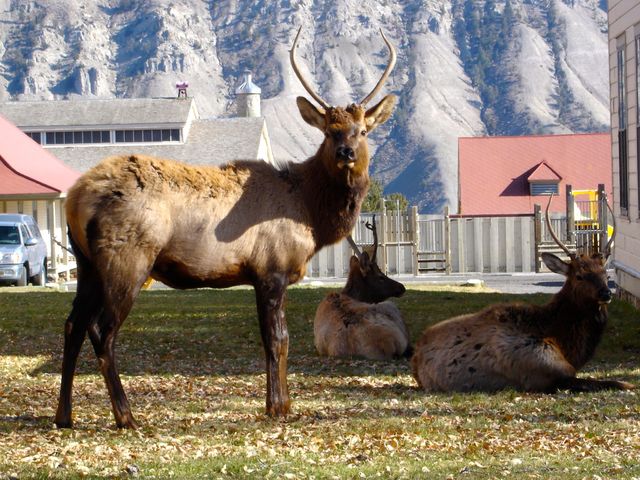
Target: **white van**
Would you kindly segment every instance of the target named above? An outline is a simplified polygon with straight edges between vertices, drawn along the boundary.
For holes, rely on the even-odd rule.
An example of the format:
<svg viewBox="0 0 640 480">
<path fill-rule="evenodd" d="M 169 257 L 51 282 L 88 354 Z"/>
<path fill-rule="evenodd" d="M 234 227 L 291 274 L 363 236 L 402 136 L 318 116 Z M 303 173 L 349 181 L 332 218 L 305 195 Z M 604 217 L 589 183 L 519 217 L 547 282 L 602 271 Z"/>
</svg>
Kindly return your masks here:
<svg viewBox="0 0 640 480">
<path fill-rule="evenodd" d="M 47 248 L 40 231 L 33 217 L 29 215 L 17 214 L 0 214 L 0 283 L 7 283 L 25 286 L 29 281 L 35 285 L 45 285 L 47 278 Z"/>
</svg>

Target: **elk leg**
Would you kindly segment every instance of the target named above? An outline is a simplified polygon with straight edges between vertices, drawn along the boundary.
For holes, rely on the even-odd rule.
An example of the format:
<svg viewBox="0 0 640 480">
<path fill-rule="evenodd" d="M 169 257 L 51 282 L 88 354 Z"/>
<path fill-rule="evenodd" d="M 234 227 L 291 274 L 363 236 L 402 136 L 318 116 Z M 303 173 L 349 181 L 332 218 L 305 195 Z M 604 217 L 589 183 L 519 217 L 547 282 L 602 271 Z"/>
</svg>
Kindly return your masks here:
<svg viewBox="0 0 640 480">
<path fill-rule="evenodd" d="M 74 375 L 77 363 L 77 359 L 86 335 L 88 324 L 92 322 L 101 309 L 100 286 L 94 284 L 85 289 L 85 284 L 78 284 L 78 292 L 74 300 L 72 310 L 66 321 L 61 383 L 59 400 L 54 422 L 58 428 L 72 428 L 72 391 Z"/>
<path fill-rule="evenodd" d="M 88 332 L 91 340 L 108 390 L 117 427 L 136 429 L 138 426 L 132 415 L 129 403 L 120 379 L 115 360 L 115 342 L 119 328 L 126 318 L 133 304 L 133 300 L 125 302 L 119 302 L 119 309 L 107 305 L 98 322 L 90 325 Z"/>
<path fill-rule="evenodd" d="M 286 278 L 281 275 L 273 275 L 267 279 L 259 281 L 255 284 L 256 299 L 262 340 L 266 358 L 267 391 L 266 400 L 266 413 L 271 416 L 283 416 L 289 413 L 290 403 L 287 385 L 287 368 L 288 342 L 289 338 L 283 305 L 287 284 Z"/>
<path fill-rule="evenodd" d="M 561 378 L 556 384 L 556 388 L 560 390 L 568 390 L 572 392 L 592 392 L 604 390 L 624 390 L 635 389 L 634 385 L 626 382 L 613 380 L 600 380 L 588 378 L 569 377 L 571 378 Z"/>
</svg>

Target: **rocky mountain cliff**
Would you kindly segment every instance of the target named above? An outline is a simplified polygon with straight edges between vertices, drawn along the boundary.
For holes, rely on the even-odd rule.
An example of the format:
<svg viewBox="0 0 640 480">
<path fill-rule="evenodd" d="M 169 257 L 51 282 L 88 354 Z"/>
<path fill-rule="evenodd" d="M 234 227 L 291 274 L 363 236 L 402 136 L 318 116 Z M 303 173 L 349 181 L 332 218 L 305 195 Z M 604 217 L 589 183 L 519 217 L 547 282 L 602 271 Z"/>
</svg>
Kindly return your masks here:
<svg viewBox="0 0 640 480">
<path fill-rule="evenodd" d="M 203 116 L 232 115 L 234 91 L 245 69 L 250 69 L 263 94 L 263 109 L 277 158 L 302 160 L 315 151 L 321 135 L 303 123 L 295 106 L 295 96 L 305 94 L 289 66 L 288 51 L 298 26 L 304 27 L 299 46 L 299 65 L 328 102 L 341 105 L 362 98 L 373 88 L 387 61 L 387 51 L 378 32 L 381 27 L 398 49 L 398 63 L 384 91 L 397 93 L 400 102 L 392 120 L 372 136 L 376 148 L 371 172 L 385 184 L 387 192 L 401 191 L 424 212 L 440 212 L 446 202 L 455 207 L 457 196 L 457 140 L 459 136 L 528 134 L 605 131 L 609 124 L 606 4 L 603 0 L 382 0 L 373 2 L 301 0 L 87 0 L 79 3 L 66 0 L 0 0 L 0 100 L 54 99 L 77 95 L 103 97 L 175 96 L 175 82 L 186 80 Z"/>
</svg>

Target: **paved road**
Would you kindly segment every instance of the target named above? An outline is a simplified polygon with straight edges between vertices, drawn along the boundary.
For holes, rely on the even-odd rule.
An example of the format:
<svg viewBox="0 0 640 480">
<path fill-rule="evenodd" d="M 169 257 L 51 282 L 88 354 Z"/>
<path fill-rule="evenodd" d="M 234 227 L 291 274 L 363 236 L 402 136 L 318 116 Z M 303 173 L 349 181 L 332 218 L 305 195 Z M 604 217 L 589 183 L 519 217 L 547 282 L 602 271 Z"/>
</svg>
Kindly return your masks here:
<svg viewBox="0 0 640 480">
<path fill-rule="evenodd" d="M 550 273 L 477 274 L 469 274 L 433 275 L 433 274 L 416 277 L 410 276 L 390 276 L 407 285 L 412 283 L 442 285 L 460 285 L 472 282 L 483 282 L 487 288 L 504 293 L 544 293 L 553 294 L 559 291 L 564 282 L 564 277 L 558 274 Z M 345 279 L 332 278 L 319 280 L 311 278 L 307 278 L 300 283 L 314 285 L 339 286 L 344 284 Z M 169 288 L 158 282 L 154 282 L 151 288 L 156 289 Z M 75 282 L 71 282 L 67 284 L 68 291 L 75 291 L 76 287 Z M 609 285 L 612 289 L 616 286 L 612 280 Z M 610 279 L 614 278 L 613 271 L 610 271 Z"/>
</svg>

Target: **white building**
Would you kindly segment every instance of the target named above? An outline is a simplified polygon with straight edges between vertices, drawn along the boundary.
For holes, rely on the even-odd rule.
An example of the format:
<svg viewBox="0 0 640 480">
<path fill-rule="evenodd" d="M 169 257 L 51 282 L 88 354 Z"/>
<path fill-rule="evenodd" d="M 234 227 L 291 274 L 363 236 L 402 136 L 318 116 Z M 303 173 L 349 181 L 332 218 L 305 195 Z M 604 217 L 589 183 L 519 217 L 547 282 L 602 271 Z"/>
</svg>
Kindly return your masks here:
<svg viewBox="0 0 640 480">
<path fill-rule="evenodd" d="M 617 229 L 614 253 L 614 265 L 617 277 L 619 294 L 640 308 L 640 137 L 639 133 L 640 119 L 640 0 L 609 0 L 608 4 L 611 117 L 614 205 Z"/>
<path fill-rule="evenodd" d="M 248 95 L 240 91 L 237 95 L 238 105 L 247 106 L 246 96 L 250 96 L 251 109 L 239 109 L 245 116 L 206 119 L 200 118 L 194 99 L 182 96 L 171 98 L 104 99 L 81 99 L 54 101 L 17 101 L 0 103 L 0 113 L 38 143 L 73 169 L 83 172 L 110 155 L 141 154 L 171 159 L 199 165 L 218 165 L 239 159 L 262 160 L 272 164 L 274 161 L 265 119 L 259 116 L 259 90 L 256 86 Z"/>
</svg>

